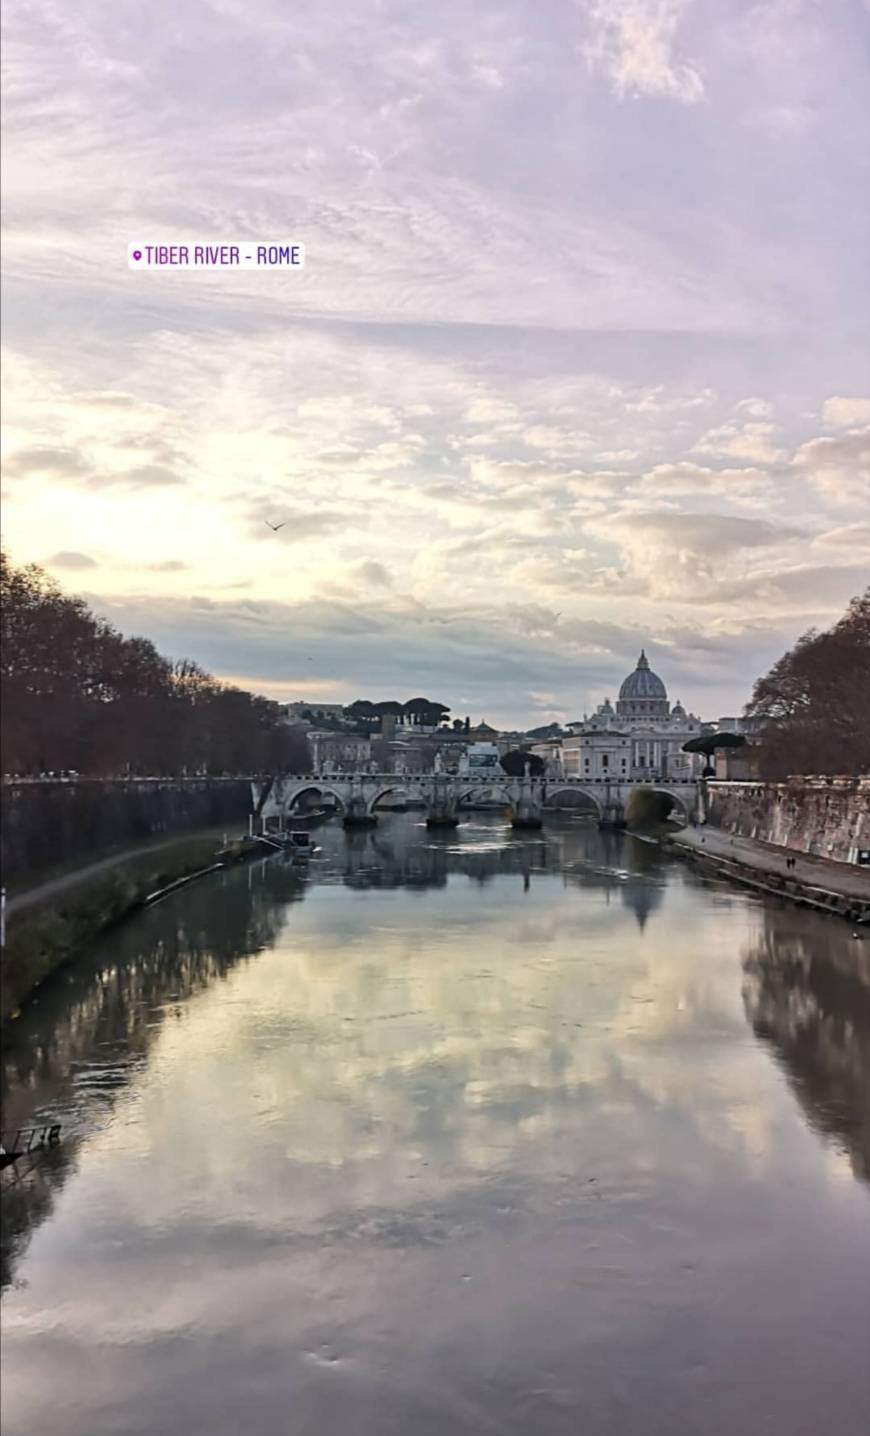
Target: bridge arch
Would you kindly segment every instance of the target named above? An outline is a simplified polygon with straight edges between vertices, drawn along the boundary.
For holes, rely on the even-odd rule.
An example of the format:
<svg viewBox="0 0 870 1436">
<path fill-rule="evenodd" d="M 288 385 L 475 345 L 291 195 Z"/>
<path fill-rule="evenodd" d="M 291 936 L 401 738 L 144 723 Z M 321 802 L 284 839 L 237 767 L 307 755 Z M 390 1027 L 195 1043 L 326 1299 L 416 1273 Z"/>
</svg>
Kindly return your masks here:
<svg viewBox="0 0 870 1436">
<path fill-rule="evenodd" d="M 688 792 L 683 794 L 666 785 L 650 785 L 653 792 L 660 793 L 670 798 L 674 807 L 679 809 L 684 821 L 688 824 L 691 818 L 692 804 L 692 794 Z"/>
<path fill-rule="evenodd" d="M 551 807 L 554 798 L 567 793 L 585 798 L 599 818 L 602 816 L 602 806 L 599 796 L 583 786 L 575 784 L 569 784 L 560 785 L 558 781 L 547 784 L 546 801 L 544 805 L 544 811 Z M 582 808 L 576 810 L 583 812 Z"/>
<path fill-rule="evenodd" d="M 416 795 L 415 799 L 423 802 L 428 810 L 429 800 L 427 793 L 418 785 L 414 785 L 407 780 L 403 781 L 399 780 L 379 788 L 371 798 L 367 800 L 367 810 L 369 814 L 374 814 L 378 802 L 385 797 L 393 793 L 400 793 L 410 798 L 413 789 Z"/>
<path fill-rule="evenodd" d="M 341 812 L 346 812 L 346 800 L 337 789 L 326 782 L 311 781 L 300 785 L 296 788 L 285 802 L 285 811 L 288 816 L 298 811 L 298 801 L 304 794 L 312 793 L 318 796 L 330 795 L 335 799 Z"/>
<path fill-rule="evenodd" d="M 475 786 L 461 787 L 456 798 L 457 807 L 461 806 L 470 799 L 480 796 L 482 792 L 493 793 L 504 798 L 505 806 L 513 810 L 516 805 L 515 799 L 506 785 L 498 782 L 492 782 Z"/>
</svg>

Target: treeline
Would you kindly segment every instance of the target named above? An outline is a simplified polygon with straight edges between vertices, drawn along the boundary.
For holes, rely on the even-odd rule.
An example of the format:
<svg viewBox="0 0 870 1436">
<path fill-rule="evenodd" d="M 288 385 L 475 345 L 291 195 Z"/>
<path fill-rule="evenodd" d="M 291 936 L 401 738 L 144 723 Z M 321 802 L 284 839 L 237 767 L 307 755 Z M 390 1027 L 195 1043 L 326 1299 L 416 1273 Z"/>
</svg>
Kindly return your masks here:
<svg viewBox="0 0 870 1436">
<path fill-rule="evenodd" d="M 387 716 L 395 717 L 402 727 L 449 728 L 455 733 L 468 732 L 470 728 L 470 718 L 458 719 L 449 724 L 450 706 L 418 696 L 403 703 L 395 700 L 373 701 L 359 699 L 343 707 L 340 714 L 325 714 L 315 705 L 310 709 L 302 709 L 299 716 L 319 727 L 338 732 L 350 732 L 363 736 L 371 736 L 381 731 L 382 721 Z"/>
<path fill-rule="evenodd" d="M 450 712 L 449 706 L 419 696 L 404 703 L 393 700 L 372 702 L 364 699 L 358 699 L 344 709 L 345 716 L 358 726 L 361 732 L 378 731 L 384 716 L 392 716 L 404 724 L 436 728 L 446 723 Z M 462 726 L 461 720 L 456 720 L 454 727 L 458 731 Z"/>
<path fill-rule="evenodd" d="M 4 553 L 0 558 L 0 670 L 3 716 L 0 743 L 3 774 L 28 775 L 70 769 L 84 776 L 179 776 L 304 771 L 308 763 L 304 735 L 288 727 L 279 704 L 220 682 L 191 660 L 169 661 L 146 638 L 126 637 L 90 611 L 83 600 L 65 595 L 38 565 L 15 566 Z"/>
<path fill-rule="evenodd" d="M 746 712 L 762 724 L 758 756 L 760 776 L 776 780 L 799 774 L 857 775 L 870 773 L 870 588 L 853 600 L 843 618 L 828 631 L 806 633 L 756 684 Z"/>
</svg>

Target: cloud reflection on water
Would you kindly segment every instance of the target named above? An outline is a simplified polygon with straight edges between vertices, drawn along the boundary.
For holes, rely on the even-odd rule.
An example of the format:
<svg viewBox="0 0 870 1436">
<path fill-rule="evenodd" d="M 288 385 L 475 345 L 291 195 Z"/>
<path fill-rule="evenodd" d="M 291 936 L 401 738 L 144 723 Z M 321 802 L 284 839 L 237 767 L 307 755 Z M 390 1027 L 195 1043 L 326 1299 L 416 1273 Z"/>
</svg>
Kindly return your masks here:
<svg viewBox="0 0 870 1436">
<path fill-rule="evenodd" d="M 650 1294 L 681 1309 L 685 1260 L 714 1274 L 744 1271 L 750 1231 L 759 1268 L 779 1273 L 783 1242 L 804 1242 L 822 1210 L 849 1199 L 818 1159 L 818 1142 L 764 1051 L 772 1039 L 817 1128 L 866 1152 L 860 1105 L 870 1070 L 865 976 L 844 976 L 851 955 L 846 927 L 706 886 L 652 848 L 569 823 L 530 841 L 512 842 L 497 824 L 470 825 L 465 844 L 432 842 L 410 816 L 346 843 L 340 830 L 323 829 L 324 857 L 307 878 L 278 860 L 201 885 L 123 929 L 49 990 L 25 1018 L 7 1063 L 7 1101 L 73 1113 L 82 1128 L 50 1202 L 20 1196 L 8 1254 L 31 1286 L 9 1294 L 7 1331 L 23 1391 L 36 1371 L 17 1338 L 47 1340 L 50 1301 L 52 1346 L 71 1360 L 79 1343 L 155 1345 L 185 1333 L 223 1348 L 237 1330 L 265 1354 L 275 1330 L 298 1356 L 333 1310 L 359 1358 L 379 1320 L 389 1348 L 401 1347 L 414 1306 L 432 1283 L 432 1320 L 447 1344 L 454 1297 L 440 1290 L 447 1270 L 473 1265 L 478 1316 L 509 1344 L 503 1305 L 518 1302 L 532 1244 L 569 1327 L 585 1289 L 606 1329 L 633 1329 Z M 807 1101 L 806 1044 L 796 1040 L 793 1013 L 824 1012 L 824 1040 L 812 1041 L 813 1096 Z M 747 1012 L 765 1044 L 759 1047 L 742 1010 L 738 956 L 745 954 Z M 500 1273 L 498 1252 L 511 1250 L 517 1269 Z M 115 1380 L 136 1381 L 118 1354 Z M 561 1266 L 581 1285 L 562 1290 Z M 541 1303 L 528 1293 L 527 1325 Z"/>
</svg>

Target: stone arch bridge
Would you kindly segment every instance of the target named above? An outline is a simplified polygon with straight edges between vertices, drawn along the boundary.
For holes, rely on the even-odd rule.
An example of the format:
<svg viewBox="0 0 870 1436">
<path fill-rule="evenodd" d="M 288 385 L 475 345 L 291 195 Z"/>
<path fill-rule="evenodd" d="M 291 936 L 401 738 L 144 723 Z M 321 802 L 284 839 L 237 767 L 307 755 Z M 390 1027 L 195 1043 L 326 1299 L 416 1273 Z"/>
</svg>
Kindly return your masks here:
<svg viewBox="0 0 870 1436">
<path fill-rule="evenodd" d="M 282 825 L 286 819 L 297 814 L 299 801 L 306 794 L 334 797 L 347 823 L 374 823 L 377 804 L 391 794 L 425 806 L 429 822 L 455 825 L 460 811 L 485 792 L 503 799 L 515 826 L 539 827 L 547 805 L 564 793 L 585 796 L 596 810 L 601 825 L 618 826 L 624 824 L 625 808 L 631 791 L 641 787 L 669 795 L 687 821 L 695 813 L 698 802 L 698 782 L 693 779 L 664 781 L 563 778 L 525 778 L 431 774 L 316 774 L 278 778 L 252 784 L 254 809 L 263 828 Z"/>
</svg>

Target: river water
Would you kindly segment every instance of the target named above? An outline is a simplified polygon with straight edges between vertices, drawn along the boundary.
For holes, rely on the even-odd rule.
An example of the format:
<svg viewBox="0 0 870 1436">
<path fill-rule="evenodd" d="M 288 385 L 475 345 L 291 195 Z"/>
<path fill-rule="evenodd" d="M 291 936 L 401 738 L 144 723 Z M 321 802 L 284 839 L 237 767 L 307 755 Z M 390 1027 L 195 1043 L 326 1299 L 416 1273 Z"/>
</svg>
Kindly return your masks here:
<svg viewBox="0 0 870 1436">
<path fill-rule="evenodd" d="M 18 1021 L 5 1060 L 5 1125 L 55 1118 L 65 1124 L 62 1143 L 4 1182 L 2 1436 L 274 1436 L 526 1436 L 819 1436 L 867 1436 L 870 1419 L 870 946 L 841 923 L 703 880 L 655 846 L 565 818 L 519 840 L 500 819 L 474 814 L 455 834 L 431 836 L 414 813 L 353 836 L 330 824 L 316 833 L 324 851 L 302 870 L 281 856 L 206 879 L 137 917 L 52 981 Z"/>
</svg>

